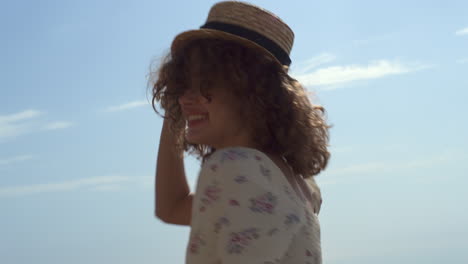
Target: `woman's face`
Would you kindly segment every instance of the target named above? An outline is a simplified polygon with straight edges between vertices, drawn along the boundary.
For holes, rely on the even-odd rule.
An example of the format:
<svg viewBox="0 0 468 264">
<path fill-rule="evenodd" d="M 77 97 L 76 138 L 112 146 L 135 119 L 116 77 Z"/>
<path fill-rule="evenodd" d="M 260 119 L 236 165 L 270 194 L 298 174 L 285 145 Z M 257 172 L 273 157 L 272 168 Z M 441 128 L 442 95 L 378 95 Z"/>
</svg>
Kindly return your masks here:
<svg viewBox="0 0 468 264">
<path fill-rule="evenodd" d="M 245 120 L 241 120 L 240 115 L 235 109 L 236 99 L 232 94 L 227 92 L 229 88 L 228 84 L 220 78 L 214 76 L 206 76 L 206 73 L 201 73 L 201 64 L 203 61 L 198 52 L 193 52 L 190 61 L 190 80 L 186 81 L 189 86 L 183 95 L 179 97 L 179 103 L 184 116 L 186 120 L 186 132 L 185 136 L 188 142 L 195 144 L 204 144 L 218 149 L 233 146 L 242 146 L 255 148 L 254 144 L 250 141 L 250 137 Z M 201 85 L 207 84 L 212 85 L 209 89 L 207 96 L 211 98 L 211 102 L 202 96 L 200 89 Z M 192 115 L 200 115 L 204 118 L 200 119 L 189 120 Z M 209 82 L 206 82 L 207 77 L 209 77 Z"/>
</svg>

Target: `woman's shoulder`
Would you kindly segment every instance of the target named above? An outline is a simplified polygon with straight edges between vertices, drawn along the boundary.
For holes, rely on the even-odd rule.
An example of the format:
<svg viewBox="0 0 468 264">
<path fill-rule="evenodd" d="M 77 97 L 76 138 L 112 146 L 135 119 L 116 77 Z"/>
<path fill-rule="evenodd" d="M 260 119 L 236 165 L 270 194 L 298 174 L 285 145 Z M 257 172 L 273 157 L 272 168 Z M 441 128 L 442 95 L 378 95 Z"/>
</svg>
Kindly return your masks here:
<svg viewBox="0 0 468 264">
<path fill-rule="evenodd" d="M 216 150 L 215 152 L 211 154 L 202 166 L 206 167 L 215 165 L 228 167 L 231 166 L 247 167 L 250 165 L 256 164 L 255 162 L 260 160 L 261 152 L 258 150 L 252 148 L 237 146 L 233 147 L 228 147 Z"/>
<path fill-rule="evenodd" d="M 228 147 L 220 149 L 218 149 L 213 153 L 210 155 L 209 160 L 214 160 L 218 161 L 222 163 L 227 162 L 241 160 L 245 160 L 251 158 L 252 158 L 260 151 L 255 149 L 246 147 L 238 146 L 234 146 L 232 147 Z"/>
<path fill-rule="evenodd" d="M 202 167 L 202 174 L 209 174 L 217 177 L 221 176 L 224 178 L 234 178 L 237 180 L 243 178 L 247 180 L 254 181 L 257 183 L 265 183 L 264 178 L 269 176 L 268 168 L 266 168 L 262 161 L 262 152 L 256 149 L 236 146 L 237 147 L 229 147 L 217 150 L 213 153 L 210 156 L 205 162 Z"/>
</svg>

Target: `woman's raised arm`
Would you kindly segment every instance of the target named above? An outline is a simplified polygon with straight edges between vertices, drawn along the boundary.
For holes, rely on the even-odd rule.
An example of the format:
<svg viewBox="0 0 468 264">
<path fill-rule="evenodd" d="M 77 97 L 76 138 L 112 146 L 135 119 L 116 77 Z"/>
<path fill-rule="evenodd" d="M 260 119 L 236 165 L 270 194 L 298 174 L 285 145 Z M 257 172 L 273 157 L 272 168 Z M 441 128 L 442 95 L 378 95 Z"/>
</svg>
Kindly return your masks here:
<svg viewBox="0 0 468 264">
<path fill-rule="evenodd" d="M 168 223 L 183 225 L 190 225 L 191 211 L 193 195 L 190 191 L 186 178 L 183 159 L 183 151 L 176 151 L 175 144 L 175 137 L 169 128 L 169 121 L 165 118 L 161 133 L 157 160 L 155 186 L 155 216 L 165 222 Z"/>
</svg>

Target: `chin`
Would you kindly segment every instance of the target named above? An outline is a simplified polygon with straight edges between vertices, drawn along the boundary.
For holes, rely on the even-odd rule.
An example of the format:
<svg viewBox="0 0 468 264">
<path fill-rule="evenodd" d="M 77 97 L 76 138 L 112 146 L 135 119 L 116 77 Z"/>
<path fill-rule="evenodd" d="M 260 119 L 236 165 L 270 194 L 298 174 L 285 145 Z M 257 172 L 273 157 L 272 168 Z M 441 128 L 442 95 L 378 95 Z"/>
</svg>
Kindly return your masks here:
<svg viewBox="0 0 468 264">
<path fill-rule="evenodd" d="M 188 143 L 195 144 L 206 144 L 203 139 L 200 138 L 196 136 L 187 136 L 186 134 L 185 138 Z"/>
</svg>

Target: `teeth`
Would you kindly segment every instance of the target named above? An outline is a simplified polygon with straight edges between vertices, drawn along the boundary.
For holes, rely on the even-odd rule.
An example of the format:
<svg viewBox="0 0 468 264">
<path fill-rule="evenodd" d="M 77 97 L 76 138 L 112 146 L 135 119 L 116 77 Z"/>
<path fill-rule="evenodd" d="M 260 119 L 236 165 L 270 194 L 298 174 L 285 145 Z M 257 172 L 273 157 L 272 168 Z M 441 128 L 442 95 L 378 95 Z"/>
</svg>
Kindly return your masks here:
<svg viewBox="0 0 468 264">
<path fill-rule="evenodd" d="M 189 121 L 194 120 L 203 119 L 208 115 L 190 115 L 192 116 L 188 116 L 188 119 Z"/>
</svg>

